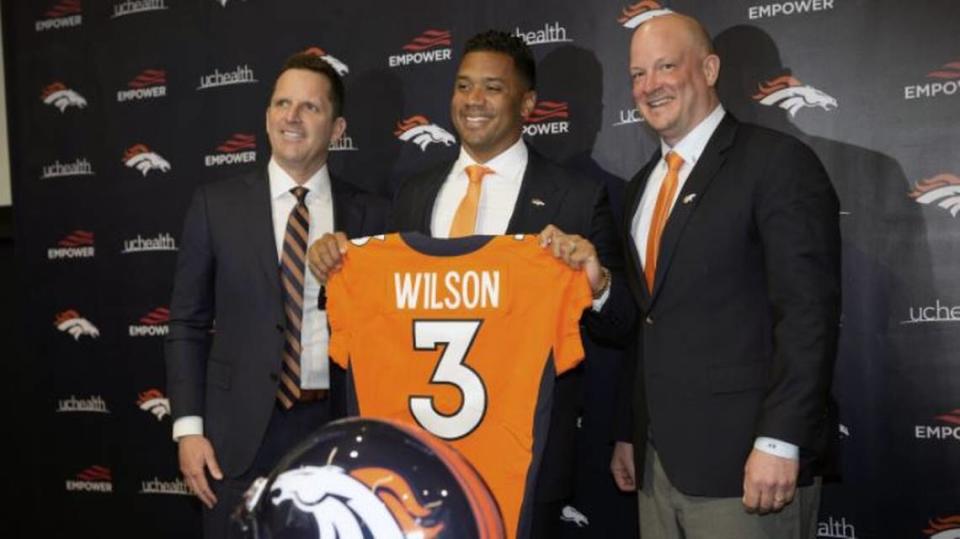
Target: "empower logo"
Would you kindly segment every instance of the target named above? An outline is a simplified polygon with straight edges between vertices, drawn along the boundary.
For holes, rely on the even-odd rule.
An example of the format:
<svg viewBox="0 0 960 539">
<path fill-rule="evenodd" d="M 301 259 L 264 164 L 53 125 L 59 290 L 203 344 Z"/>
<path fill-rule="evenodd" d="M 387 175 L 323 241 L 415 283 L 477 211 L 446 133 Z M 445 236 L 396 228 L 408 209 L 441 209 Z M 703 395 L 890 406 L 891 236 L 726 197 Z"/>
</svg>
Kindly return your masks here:
<svg viewBox="0 0 960 539">
<path fill-rule="evenodd" d="M 140 337 L 163 336 L 169 334 L 169 328 L 168 324 L 170 317 L 170 310 L 166 307 L 158 307 L 153 310 L 139 319 L 139 324 L 131 324 L 128 329 L 128 333 L 130 337 Z"/>
<path fill-rule="evenodd" d="M 934 520 L 928 521 L 928 527 L 922 531 L 931 539 L 955 539 L 960 538 L 960 514 L 947 517 L 939 517 Z"/>
<path fill-rule="evenodd" d="M 128 82 L 126 90 L 117 90 L 117 102 L 123 102 L 135 100 L 153 99 L 166 96 L 166 71 L 162 69 L 144 69 L 141 73 Z"/>
<path fill-rule="evenodd" d="M 953 217 L 957 217 L 960 212 L 960 177 L 949 173 L 942 173 L 929 178 L 923 179 L 916 183 L 914 188 L 908 195 L 918 203 L 926 205 L 934 204 L 950 213 Z"/>
<path fill-rule="evenodd" d="M 955 409 L 949 412 L 935 416 L 934 419 L 940 424 L 916 425 L 914 428 L 914 436 L 916 439 L 935 440 L 953 440 L 960 441 L 960 409 Z"/>
<path fill-rule="evenodd" d="M 837 100 L 825 93 L 809 85 L 805 85 L 795 78 L 788 75 L 784 75 L 758 84 L 758 93 L 751 97 L 761 105 L 770 106 L 777 106 L 788 111 L 793 118 L 800 109 L 811 107 L 819 107 L 828 112 L 838 107 Z"/>
<path fill-rule="evenodd" d="M 410 142 L 419 146 L 421 151 L 425 151 L 430 144 L 438 143 L 448 147 L 456 143 L 456 141 L 452 134 L 437 125 L 432 123 L 424 115 L 415 115 L 398 122 L 394 134 L 400 141 Z"/>
<path fill-rule="evenodd" d="M 256 145 L 255 134 L 235 133 L 229 139 L 220 144 L 216 147 L 217 153 L 206 155 L 204 159 L 204 163 L 206 167 L 214 167 L 244 163 L 251 163 L 256 161 Z"/>
<path fill-rule="evenodd" d="M 813 12 L 825 11 L 834 9 L 834 0 L 791 0 L 789 1 L 768 4 L 756 5 L 748 7 L 748 18 L 751 20 L 803 14 Z"/>
<path fill-rule="evenodd" d="M 921 84 L 904 86 L 904 99 L 907 100 L 935 98 L 943 95 L 948 96 L 953 96 L 960 93 L 960 59 L 958 59 L 947 63 L 938 68 L 931 71 L 927 74 L 927 79 L 933 79 L 933 82 Z"/>
<path fill-rule="evenodd" d="M 105 401 L 100 395 L 93 395 L 82 399 L 73 395 L 64 399 L 58 399 L 58 403 L 56 413 L 91 413 L 110 414 Z"/>
<path fill-rule="evenodd" d="M 566 28 L 561 25 L 559 21 L 555 21 L 553 24 L 545 23 L 542 29 L 522 31 L 519 26 L 515 27 L 513 35 L 522 39 L 528 46 L 532 46 L 553 43 L 573 42 L 573 40 L 568 38 Z"/>
<path fill-rule="evenodd" d="M 349 73 L 349 67 L 344 62 L 329 54 L 321 48 L 317 47 L 311 47 L 303 51 L 303 53 L 316 56 L 323 60 L 331 66 L 342 77 Z"/>
<path fill-rule="evenodd" d="M 48 248 L 47 253 L 48 260 L 83 258 L 91 258 L 95 256 L 94 233 L 89 231 L 77 229 L 71 232 L 57 242 L 57 247 Z"/>
<path fill-rule="evenodd" d="M 136 14 L 152 11 L 164 10 L 168 9 L 164 0 L 125 0 L 114 5 L 112 18 L 116 18 Z"/>
<path fill-rule="evenodd" d="M 77 176 L 90 176 L 95 175 L 91 164 L 86 158 L 78 158 L 74 162 L 60 163 L 58 159 L 51 164 L 42 166 L 41 171 L 40 179 L 46 179 Z"/>
<path fill-rule="evenodd" d="M 152 388 L 138 394 L 138 399 L 136 403 L 141 410 L 148 412 L 154 415 L 159 422 L 165 417 L 170 415 L 170 405 L 169 401 L 159 389 Z"/>
<path fill-rule="evenodd" d="M 817 522 L 817 538 L 832 539 L 857 539 L 855 528 L 853 524 L 849 523 L 845 517 L 841 517 L 840 519 L 836 519 L 832 516 L 828 516 L 826 520 Z"/>
<path fill-rule="evenodd" d="M 82 336 L 87 336 L 94 339 L 100 336 L 99 330 L 88 320 L 84 318 L 74 309 L 69 309 L 55 315 L 54 325 L 59 331 L 69 333 L 78 342 Z"/>
<path fill-rule="evenodd" d="M 452 33 L 447 30 L 428 29 L 401 48 L 406 52 L 398 55 L 391 55 L 388 60 L 389 68 L 415 64 L 431 63 L 450 60 L 452 55 Z"/>
<path fill-rule="evenodd" d="M 670 13 L 673 11 L 664 7 L 659 2 L 652 0 L 642 0 L 624 8 L 617 20 L 623 27 L 631 29 L 635 28 L 644 22 L 654 17 Z"/>
<path fill-rule="evenodd" d="M 145 480 L 141 482 L 140 494 L 184 495 L 192 497 L 193 493 L 188 486 L 181 478 L 176 478 L 171 481 L 164 481 L 156 477 L 151 480 Z"/>
<path fill-rule="evenodd" d="M 80 26 L 82 23 L 82 8 L 80 0 L 61 0 L 52 7 L 43 13 L 44 19 L 35 21 L 35 30 L 38 32 L 54 29 L 66 28 Z"/>
<path fill-rule="evenodd" d="M 564 102 L 543 100 L 536 103 L 535 107 L 526 120 L 523 130 L 524 135 L 530 136 L 551 135 L 564 134 L 569 132 L 569 113 L 568 104 Z"/>
<path fill-rule="evenodd" d="M 232 71 L 221 72 L 216 68 L 213 73 L 200 76 L 200 83 L 196 90 L 202 90 L 219 87 L 232 85 L 257 83 L 258 81 L 255 77 L 254 71 L 250 68 L 248 64 L 239 65 Z"/>
<path fill-rule="evenodd" d="M 137 169 L 145 177 L 149 171 L 154 170 L 161 172 L 168 172 L 171 168 L 171 164 L 161 156 L 151 150 L 145 144 L 136 144 L 125 150 L 122 161 L 127 167 Z"/>
<path fill-rule="evenodd" d="M 68 88 L 61 82 L 57 81 L 50 84 L 43 89 L 41 93 L 41 99 L 44 104 L 56 107 L 63 114 L 68 107 L 85 108 L 88 102 L 80 94 L 73 90 Z"/>
<path fill-rule="evenodd" d="M 122 254 L 157 251 L 178 251 L 178 247 L 175 239 L 170 233 L 161 233 L 154 237 L 143 238 L 139 233 L 136 238 L 124 240 Z"/>
<path fill-rule="evenodd" d="M 112 493 L 112 474 L 109 468 L 98 465 L 94 465 L 80 472 L 76 475 L 76 479 L 69 479 L 65 482 L 67 491 L 78 491 L 100 493 Z"/>
</svg>

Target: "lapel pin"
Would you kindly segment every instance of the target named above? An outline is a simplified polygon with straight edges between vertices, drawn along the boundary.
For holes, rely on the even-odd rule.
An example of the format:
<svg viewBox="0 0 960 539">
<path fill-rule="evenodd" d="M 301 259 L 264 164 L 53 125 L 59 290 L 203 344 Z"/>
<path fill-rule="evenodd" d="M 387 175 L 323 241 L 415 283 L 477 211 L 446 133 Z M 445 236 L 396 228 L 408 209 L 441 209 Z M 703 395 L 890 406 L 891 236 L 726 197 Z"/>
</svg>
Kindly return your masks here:
<svg viewBox="0 0 960 539">
<path fill-rule="evenodd" d="M 532 204 L 536 206 L 541 206 L 539 207 L 545 206 L 545 202 L 538 198 L 533 198 L 531 201 Z"/>
<path fill-rule="evenodd" d="M 687 204 L 691 203 L 696 197 L 697 195 L 696 193 L 692 193 L 690 194 L 689 194 L 683 198 L 683 204 Z"/>
</svg>

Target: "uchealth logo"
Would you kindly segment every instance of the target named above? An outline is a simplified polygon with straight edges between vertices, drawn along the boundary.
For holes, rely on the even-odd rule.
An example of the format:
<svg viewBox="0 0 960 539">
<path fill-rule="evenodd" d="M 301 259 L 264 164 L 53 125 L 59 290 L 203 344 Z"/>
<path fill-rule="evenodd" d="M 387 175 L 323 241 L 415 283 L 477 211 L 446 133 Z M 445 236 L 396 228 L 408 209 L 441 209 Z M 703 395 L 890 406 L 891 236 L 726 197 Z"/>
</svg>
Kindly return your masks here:
<svg viewBox="0 0 960 539">
<path fill-rule="evenodd" d="M 44 104 L 56 107 L 63 114 L 68 107 L 84 108 L 88 105 L 85 98 L 75 91 L 66 87 L 62 82 L 57 81 L 48 85 L 42 90 L 41 99 Z"/>
<path fill-rule="evenodd" d="M 167 89 L 166 84 L 166 71 L 162 69 L 149 68 L 144 70 L 127 83 L 127 89 L 117 91 L 117 102 L 137 101 L 165 97 Z"/>
<path fill-rule="evenodd" d="M 152 388 L 138 394 L 137 406 L 145 412 L 148 412 L 154 415 L 159 422 L 164 418 L 170 415 L 170 406 L 169 399 L 158 389 Z"/>
<path fill-rule="evenodd" d="M 918 203 L 926 205 L 935 205 L 949 212 L 953 217 L 957 217 L 960 212 L 960 177 L 944 172 L 929 178 L 923 179 L 916 183 L 914 188 L 908 195 Z"/>
<path fill-rule="evenodd" d="M 164 336 L 169 333 L 169 328 L 168 324 L 170 317 L 170 310 L 166 307 L 158 307 L 140 318 L 137 324 L 131 324 L 128 329 L 129 337 L 143 337 Z"/>
<path fill-rule="evenodd" d="M 828 111 L 836 109 L 838 104 L 836 99 L 813 87 L 802 83 L 792 76 L 784 75 L 758 84 L 758 93 L 751 97 L 761 105 L 772 106 L 777 106 L 789 112 L 792 118 L 802 109 L 807 108 L 818 107 Z"/>
<path fill-rule="evenodd" d="M 651 0 L 642 0 L 624 8 L 617 20 L 623 27 L 631 29 L 635 28 L 644 22 L 654 17 L 671 13 L 673 11 L 661 5 L 661 3 Z"/>
<path fill-rule="evenodd" d="M 396 55 L 391 55 L 388 60 L 389 68 L 409 65 L 447 61 L 451 60 L 452 54 L 452 33 L 447 30 L 428 29 L 401 48 L 406 52 Z"/>
<path fill-rule="evenodd" d="M 164 10 L 168 9 L 165 0 L 125 0 L 113 5 L 113 14 L 111 18 L 115 18 L 152 11 Z"/>
<path fill-rule="evenodd" d="M 99 395 L 91 395 L 87 397 L 79 397 L 73 395 L 63 399 L 58 399 L 56 413 L 90 413 L 109 414 L 110 412 L 103 397 Z"/>
<path fill-rule="evenodd" d="M 359 148 L 355 144 L 353 139 L 345 133 L 338 139 L 331 142 L 328 148 L 328 151 L 359 151 Z"/>
<path fill-rule="evenodd" d="M 178 251 L 178 247 L 175 238 L 169 233 L 161 233 L 154 237 L 148 237 L 144 238 L 140 233 L 134 238 L 124 240 L 122 254 L 161 251 Z"/>
<path fill-rule="evenodd" d="M 91 258 L 95 256 L 94 233 L 86 230 L 74 230 L 58 241 L 56 247 L 48 248 L 47 253 L 48 260 L 72 259 L 81 258 Z"/>
<path fill-rule="evenodd" d="M 349 73 L 349 67 L 344 62 L 329 54 L 321 48 L 317 47 L 311 47 L 303 51 L 305 54 L 311 54 L 316 56 L 323 60 L 327 63 L 342 77 Z"/>
<path fill-rule="evenodd" d="M 91 176 L 95 174 L 91 164 L 86 158 L 79 158 L 72 162 L 62 163 L 57 159 L 51 164 L 42 166 L 40 179 L 47 179 L 80 176 Z"/>
<path fill-rule="evenodd" d="M 960 514 L 946 517 L 939 517 L 928 522 L 928 527 L 923 530 L 929 539 L 960 539 Z"/>
<path fill-rule="evenodd" d="M 44 18 L 36 21 L 34 29 L 38 32 L 54 29 L 74 27 L 82 25 L 82 8 L 80 0 L 59 0 L 50 8 L 43 13 Z"/>
<path fill-rule="evenodd" d="M 857 539 L 855 526 L 844 517 L 836 518 L 829 514 L 826 519 L 818 521 L 817 526 L 817 538 L 830 539 Z"/>
<path fill-rule="evenodd" d="M 122 161 L 127 167 L 137 169 L 145 178 L 152 169 L 161 172 L 166 172 L 171 169 L 171 165 L 168 161 L 145 145 L 143 144 L 136 144 L 125 150 Z"/>
<path fill-rule="evenodd" d="M 69 309 L 55 315 L 54 325 L 58 330 L 70 334 L 77 342 L 83 337 L 97 338 L 100 334 L 98 329 L 90 321 L 82 317 L 75 309 Z"/>
<path fill-rule="evenodd" d="M 928 72 L 927 76 L 928 82 L 912 85 L 904 86 L 904 100 L 910 100 L 936 98 L 942 96 L 954 96 L 960 94 L 960 59 L 956 59 Z"/>
<path fill-rule="evenodd" d="M 185 481 L 178 477 L 168 481 L 164 481 L 157 477 L 152 478 L 154 479 L 141 481 L 141 487 L 139 494 L 179 495 L 191 496 L 194 494 Z"/>
<path fill-rule="evenodd" d="M 526 120 L 523 130 L 524 135 L 532 137 L 543 135 L 555 135 L 568 133 L 569 129 L 569 108 L 566 102 L 542 100 L 536 103 L 535 107 Z"/>
<path fill-rule="evenodd" d="M 251 84 L 259 82 L 256 78 L 253 69 L 247 64 L 239 65 L 231 71 L 227 71 L 221 72 L 217 69 L 212 73 L 201 76 L 199 85 L 197 91 L 226 86 L 242 84 Z"/>
<path fill-rule="evenodd" d="M 914 425 L 914 435 L 916 439 L 929 440 L 951 440 L 960 441 L 960 409 L 951 410 L 953 411 L 938 415 L 933 418 L 936 423 L 925 425 Z"/>
<path fill-rule="evenodd" d="M 825 11 L 834 9 L 834 0 L 788 0 L 788 1 L 757 5 L 748 7 L 748 18 L 751 20 L 784 16 L 798 15 L 813 12 Z"/>
<path fill-rule="evenodd" d="M 75 491 L 99 493 L 111 493 L 113 490 L 111 470 L 105 466 L 95 465 L 78 472 L 75 479 L 66 479 L 66 491 Z"/>
<path fill-rule="evenodd" d="M 621 109 L 619 112 L 618 121 L 611 125 L 615 127 L 639 123 L 643 123 L 645 121 L 642 115 L 635 107 L 632 107 L 627 109 Z"/>
<path fill-rule="evenodd" d="M 943 304 L 940 299 L 936 299 L 934 304 L 930 305 L 926 305 L 910 306 L 909 311 L 908 318 L 899 322 L 903 324 L 936 323 L 960 322 L 960 305 L 953 305 Z"/>
<path fill-rule="evenodd" d="M 256 142 L 254 134 L 238 133 L 234 133 L 229 139 L 220 144 L 216 148 L 216 153 L 206 155 L 204 159 L 204 163 L 206 167 L 215 167 L 229 165 L 248 163 L 252 163 L 256 161 Z"/>
<path fill-rule="evenodd" d="M 410 142 L 419 146 L 421 151 L 425 151 L 430 144 L 442 144 L 445 146 L 450 146 L 456 143 L 454 136 L 450 133 L 436 124 L 432 123 L 423 115 L 415 115 L 397 123 L 394 135 L 402 141 Z"/>
<path fill-rule="evenodd" d="M 534 30 L 522 30 L 518 25 L 514 30 L 513 35 L 520 38 L 529 46 L 557 43 L 571 42 L 574 40 L 567 38 L 567 31 L 565 27 L 561 25 L 559 21 L 551 23 L 545 23 L 542 28 Z"/>
</svg>

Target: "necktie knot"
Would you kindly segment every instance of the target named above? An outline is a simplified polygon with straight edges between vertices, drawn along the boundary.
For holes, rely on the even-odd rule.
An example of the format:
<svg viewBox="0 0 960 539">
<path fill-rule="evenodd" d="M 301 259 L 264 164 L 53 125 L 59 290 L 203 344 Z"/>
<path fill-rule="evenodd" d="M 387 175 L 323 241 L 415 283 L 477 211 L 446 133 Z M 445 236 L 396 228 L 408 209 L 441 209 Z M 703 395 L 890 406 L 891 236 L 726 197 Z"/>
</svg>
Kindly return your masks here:
<svg viewBox="0 0 960 539">
<path fill-rule="evenodd" d="M 298 186 L 291 189 L 290 191 L 297 199 L 299 204 L 305 204 L 305 198 L 309 190 L 302 186 Z"/>
<path fill-rule="evenodd" d="M 684 162 L 684 158 L 675 152 L 671 151 L 667 153 L 665 158 L 668 167 L 668 171 L 674 172 L 678 172 Z"/>
<path fill-rule="evenodd" d="M 479 183 L 486 174 L 493 173 L 493 170 L 485 166 L 474 164 L 466 167 L 466 172 L 469 182 L 474 184 Z"/>
</svg>

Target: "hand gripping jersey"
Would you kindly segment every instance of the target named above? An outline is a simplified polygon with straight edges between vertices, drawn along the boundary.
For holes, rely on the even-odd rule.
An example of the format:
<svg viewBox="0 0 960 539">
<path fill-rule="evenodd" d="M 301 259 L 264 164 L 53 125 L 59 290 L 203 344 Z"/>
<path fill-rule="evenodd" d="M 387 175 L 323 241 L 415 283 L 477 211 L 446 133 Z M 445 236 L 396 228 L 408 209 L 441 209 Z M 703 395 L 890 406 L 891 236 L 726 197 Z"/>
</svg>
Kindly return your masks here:
<svg viewBox="0 0 960 539">
<path fill-rule="evenodd" d="M 455 446 L 479 470 L 500 506 L 508 536 L 526 532 L 529 509 L 547 431 L 555 377 L 577 365 L 584 356 L 578 325 L 583 310 L 591 304 L 591 291 L 584 272 L 572 270 L 539 245 L 536 236 L 476 236 L 454 239 L 433 239 L 417 233 L 403 233 L 354 240 L 347 250 L 342 270 L 334 274 L 327 284 L 327 309 L 331 328 L 330 355 L 336 363 L 350 370 L 360 415 L 414 423 Z"/>
</svg>

